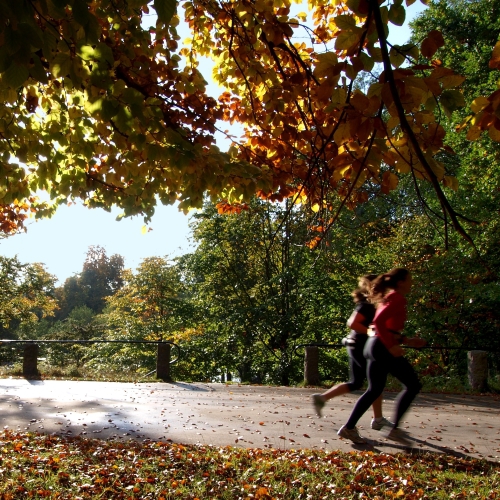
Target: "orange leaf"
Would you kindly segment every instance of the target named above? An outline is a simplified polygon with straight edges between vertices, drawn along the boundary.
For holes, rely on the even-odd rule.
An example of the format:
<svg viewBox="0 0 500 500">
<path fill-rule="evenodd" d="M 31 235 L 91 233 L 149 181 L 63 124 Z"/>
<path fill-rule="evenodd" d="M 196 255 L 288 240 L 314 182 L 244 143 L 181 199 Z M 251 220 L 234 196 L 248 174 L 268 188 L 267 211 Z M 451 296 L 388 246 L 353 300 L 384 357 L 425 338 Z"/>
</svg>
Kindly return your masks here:
<svg viewBox="0 0 500 500">
<path fill-rule="evenodd" d="M 437 30 L 432 30 L 424 40 L 421 46 L 421 52 L 423 56 L 429 59 L 435 54 L 438 49 L 444 45 L 444 39 L 441 32 Z"/>
</svg>

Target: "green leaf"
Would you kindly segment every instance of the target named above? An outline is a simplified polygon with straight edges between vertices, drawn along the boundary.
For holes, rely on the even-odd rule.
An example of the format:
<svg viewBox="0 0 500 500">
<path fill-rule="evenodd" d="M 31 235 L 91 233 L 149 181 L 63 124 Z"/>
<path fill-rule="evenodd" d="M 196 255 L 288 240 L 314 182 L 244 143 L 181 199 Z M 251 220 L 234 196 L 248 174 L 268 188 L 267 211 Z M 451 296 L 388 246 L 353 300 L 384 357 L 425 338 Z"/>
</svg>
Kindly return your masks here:
<svg viewBox="0 0 500 500">
<path fill-rule="evenodd" d="M 363 64 L 364 70 L 368 72 L 372 70 L 374 66 L 374 60 L 364 52 L 359 53 L 359 57 Z"/>
<path fill-rule="evenodd" d="M 102 104 L 101 115 L 101 116 L 104 121 L 108 121 L 117 115 L 119 110 L 119 107 L 117 102 L 113 100 L 104 100 Z"/>
<path fill-rule="evenodd" d="M 461 92 L 457 90 L 444 90 L 441 95 L 439 101 L 444 110 L 445 114 L 449 117 L 451 117 L 452 112 L 456 110 L 465 106 L 465 101 L 463 96 Z"/>
<path fill-rule="evenodd" d="M 335 50 L 347 50 L 359 42 L 360 38 L 360 33 L 352 31 L 341 31 L 335 42 Z"/>
<path fill-rule="evenodd" d="M 94 60 L 94 47 L 90 45 L 81 45 L 78 50 L 78 54 L 82 59 L 87 61 Z"/>
<path fill-rule="evenodd" d="M 83 0 L 74 0 L 72 8 L 73 13 L 73 17 L 76 22 L 82 26 L 85 26 L 88 22 L 90 18 L 90 14 L 88 4 Z"/>
<path fill-rule="evenodd" d="M 400 48 L 398 45 L 394 45 L 390 50 L 389 54 L 390 60 L 392 65 L 397 68 L 399 67 L 404 63 L 405 59 L 405 54 L 401 53 Z"/>
<path fill-rule="evenodd" d="M 94 51 L 94 56 L 97 60 L 104 61 L 105 61 L 111 65 L 115 62 L 114 61 L 113 53 L 110 47 L 104 43 L 99 43 L 96 47 Z"/>
<path fill-rule="evenodd" d="M 392 4 L 389 10 L 389 21 L 394 24 L 398 26 L 402 26 L 404 24 L 406 16 L 406 11 L 404 7 L 400 5 L 399 6 Z"/>
<path fill-rule="evenodd" d="M 30 70 L 30 74 L 32 78 L 43 84 L 47 84 L 48 82 L 47 74 L 45 68 L 44 68 L 40 59 L 37 54 L 33 54 L 33 59 L 34 65 Z"/>
<path fill-rule="evenodd" d="M 26 66 L 22 66 L 14 62 L 9 67 L 3 74 L 3 82 L 8 86 L 14 89 L 21 87 L 26 81 L 29 77 L 29 72 Z"/>
<path fill-rule="evenodd" d="M 353 16 L 349 15 L 341 15 L 335 17 L 334 20 L 335 25 L 340 29 L 344 30 L 348 30 L 354 27 L 356 27 L 356 21 Z"/>
<path fill-rule="evenodd" d="M 72 65 L 71 56 L 67 53 L 59 52 L 56 56 L 51 63 L 51 67 L 53 75 L 57 78 L 58 77 L 63 76 L 69 73 Z"/>
<path fill-rule="evenodd" d="M 29 24 L 25 23 L 21 23 L 18 27 L 18 30 L 22 35 L 25 41 L 29 43 L 32 47 L 36 49 L 40 49 L 43 45 L 41 34 L 41 30 L 37 27 L 35 28 Z"/>
<path fill-rule="evenodd" d="M 165 24 L 169 24 L 177 9 L 177 4 L 176 0 L 154 0 L 154 7 L 157 13 L 158 18 L 161 22 Z"/>
</svg>

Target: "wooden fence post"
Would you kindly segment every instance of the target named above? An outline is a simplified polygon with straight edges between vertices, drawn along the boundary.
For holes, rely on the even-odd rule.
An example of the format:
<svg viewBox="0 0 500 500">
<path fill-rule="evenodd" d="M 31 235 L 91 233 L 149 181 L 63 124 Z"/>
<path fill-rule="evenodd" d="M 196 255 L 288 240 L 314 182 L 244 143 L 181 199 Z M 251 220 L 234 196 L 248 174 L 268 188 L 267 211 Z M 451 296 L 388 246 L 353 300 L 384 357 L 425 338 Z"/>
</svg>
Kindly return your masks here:
<svg viewBox="0 0 500 500">
<path fill-rule="evenodd" d="M 157 347 L 157 355 L 156 376 L 158 379 L 162 379 L 164 381 L 171 381 L 170 372 L 171 350 L 171 344 L 163 342 L 158 342 Z"/>
<path fill-rule="evenodd" d="M 27 378 L 38 378 L 40 375 L 37 366 L 37 360 L 39 352 L 39 346 L 34 343 L 27 343 L 24 345 L 23 366 L 23 376 Z"/>
<path fill-rule="evenodd" d="M 479 350 L 475 350 L 471 351 L 468 351 L 467 355 L 468 365 L 468 377 L 471 388 L 478 391 L 483 391 L 487 388 L 488 366 L 487 351 Z"/>
<path fill-rule="evenodd" d="M 319 385 L 320 382 L 319 377 L 319 348 L 316 346 L 309 346 L 305 347 L 304 366 L 304 380 L 307 385 Z"/>
</svg>

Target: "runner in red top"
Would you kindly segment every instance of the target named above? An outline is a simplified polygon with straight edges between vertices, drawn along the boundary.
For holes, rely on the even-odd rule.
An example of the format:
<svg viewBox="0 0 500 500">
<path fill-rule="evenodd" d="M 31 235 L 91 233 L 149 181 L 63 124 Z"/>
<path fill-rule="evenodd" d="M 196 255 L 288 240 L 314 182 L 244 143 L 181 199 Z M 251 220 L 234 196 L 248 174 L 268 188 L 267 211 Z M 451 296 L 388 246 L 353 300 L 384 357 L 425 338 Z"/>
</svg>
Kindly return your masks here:
<svg viewBox="0 0 500 500">
<path fill-rule="evenodd" d="M 369 407 L 383 392 L 389 372 L 402 383 L 403 389 L 398 396 L 393 421 L 393 426 L 386 437 L 407 445 L 411 444 L 406 434 L 398 428 L 399 422 L 413 400 L 421 389 L 421 385 L 413 368 L 404 356 L 403 344 L 413 347 L 422 347 L 427 342 L 418 338 L 407 338 L 401 334 L 406 318 L 406 301 L 405 297 L 411 289 L 412 279 L 408 270 L 401 268 L 397 268 L 378 277 L 373 283 L 371 298 L 378 306 L 373 322 L 375 330 L 375 336 L 370 338 L 366 345 L 364 353 L 368 360 L 367 375 L 369 383 L 368 389 L 358 400 L 347 423 L 338 430 L 338 435 L 358 443 L 365 442 L 356 429 L 356 424 Z"/>
<path fill-rule="evenodd" d="M 368 328 L 372 322 L 375 314 L 375 306 L 367 299 L 371 292 L 371 284 L 378 276 L 373 274 L 359 277 L 358 288 L 351 293 L 356 305 L 347 323 L 351 331 L 346 344 L 349 360 L 350 381 L 338 384 L 320 394 L 312 394 L 313 405 L 318 416 L 322 416 L 321 412 L 327 401 L 335 397 L 361 389 L 366 379 L 367 369 L 367 361 L 363 354 L 365 345 L 368 339 Z M 371 422 L 371 429 L 380 430 L 385 426 L 393 426 L 391 422 L 382 415 L 382 395 L 373 402 L 373 418 Z"/>
</svg>

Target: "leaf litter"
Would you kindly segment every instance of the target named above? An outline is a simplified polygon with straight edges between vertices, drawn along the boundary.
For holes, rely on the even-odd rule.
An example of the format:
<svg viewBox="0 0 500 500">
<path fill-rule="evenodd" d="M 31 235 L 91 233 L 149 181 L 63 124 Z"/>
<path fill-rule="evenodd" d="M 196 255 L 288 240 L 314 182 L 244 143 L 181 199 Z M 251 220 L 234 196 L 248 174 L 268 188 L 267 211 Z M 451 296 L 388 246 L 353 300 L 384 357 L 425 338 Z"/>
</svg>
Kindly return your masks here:
<svg viewBox="0 0 500 500">
<path fill-rule="evenodd" d="M 431 498 L 465 498 L 470 495 L 487 499 L 500 498 L 500 464 L 474 459 L 426 453 L 389 455 L 369 451 L 333 452 L 305 450 L 249 449 L 200 445 L 185 445 L 166 441 L 120 442 L 78 437 L 65 437 L 5 430 L 0 435 L 0 500 L 24 498 L 85 499 L 175 499 L 259 499 L 398 498 L 410 499 Z"/>
</svg>

